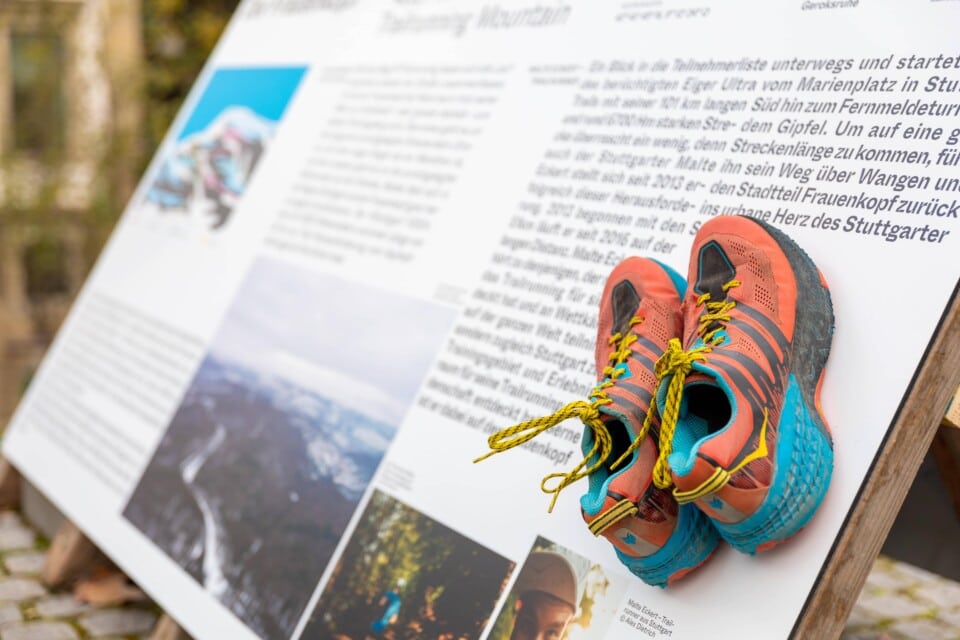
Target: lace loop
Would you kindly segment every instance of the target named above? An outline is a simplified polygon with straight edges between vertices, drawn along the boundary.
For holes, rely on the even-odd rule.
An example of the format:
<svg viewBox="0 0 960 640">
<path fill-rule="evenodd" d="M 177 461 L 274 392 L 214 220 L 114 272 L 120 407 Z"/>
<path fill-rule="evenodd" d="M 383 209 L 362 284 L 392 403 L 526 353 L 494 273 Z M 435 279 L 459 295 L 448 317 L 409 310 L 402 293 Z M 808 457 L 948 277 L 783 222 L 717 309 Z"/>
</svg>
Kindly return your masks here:
<svg viewBox="0 0 960 640">
<path fill-rule="evenodd" d="M 695 362 L 704 361 L 713 348 L 723 343 L 723 337 L 718 334 L 724 329 L 724 323 L 731 319 L 730 312 L 737 304 L 732 300 L 711 301 L 710 293 L 704 293 L 697 298 L 697 305 L 705 306 L 705 312 L 700 316 L 697 331 L 702 345 L 684 351 L 679 339 L 674 338 L 669 341 L 667 349 L 655 364 L 658 393 L 652 398 L 642 433 L 646 430 L 653 414 L 657 409 L 657 398 L 662 381 L 669 377 L 664 398 L 664 405 L 660 410 L 661 419 L 658 443 L 659 454 L 653 470 L 653 482 L 659 489 L 667 489 L 673 485 L 668 459 L 672 451 L 673 437 L 679 415 L 685 381 Z M 724 292 L 742 284 L 736 280 L 732 280 L 721 286 Z"/>
<path fill-rule="evenodd" d="M 489 452 L 475 459 L 474 464 L 496 454 L 521 445 L 570 418 L 579 418 L 593 433 L 591 449 L 571 471 L 547 474 L 541 482 L 541 491 L 553 496 L 547 511 L 552 511 L 560 492 L 569 485 L 591 474 L 601 467 L 613 451 L 613 439 L 601 417 L 600 407 L 613 402 L 606 392 L 625 371 L 623 366 L 633 351 L 629 347 L 638 339 L 634 333 L 628 332 L 625 336 L 618 332 L 610 336 L 608 343 L 613 349 L 608 358 L 608 364 L 602 371 L 603 378 L 595 386 L 588 396 L 589 401 L 578 400 L 570 403 L 550 415 L 531 419 L 491 434 L 488 439 Z M 629 330 L 643 322 L 643 317 L 635 316 L 629 321 Z M 621 456 L 616 463 L 621 462 L 626 456 Z"/>
</svg>

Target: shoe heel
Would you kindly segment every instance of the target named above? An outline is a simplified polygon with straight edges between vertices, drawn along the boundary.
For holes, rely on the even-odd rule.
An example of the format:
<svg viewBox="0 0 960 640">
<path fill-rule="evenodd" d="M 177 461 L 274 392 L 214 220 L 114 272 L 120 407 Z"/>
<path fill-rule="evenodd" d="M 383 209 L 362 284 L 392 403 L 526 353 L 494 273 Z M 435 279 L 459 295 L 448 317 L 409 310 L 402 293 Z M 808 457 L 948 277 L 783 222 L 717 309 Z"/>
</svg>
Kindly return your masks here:
<svg viewBox="0 0 960 640">
<path fill-rule="evenodd" d="M 617 550 L 617 554 L 620 560 L 629 570 L 646 583 L 654 586 L 665 587 L 671 582 L 679 579 L 705 562 L 714 552 L 719 542 L 719 536 L 708 517 L 692 505 L 680 507 L 677 527 L 665 545 L 655 553 L 643 558 L 629 556 Z"/>
<path fill-rule="evenodd" d="M 822 502 L 829 485 L 833 464 L 833 451 L 830 439 L 818 423 L 819 414 L 804 402 L 801 390 L 795 378 L 791 376 L 780 421 L 774 480 L 764 502 L 756 512 L 741 522 L 730 524 L 714 522 L 721 536 L 738 551 L 752 555 L 773 547 L 797 533 L 807 524 Z"/>
</svg>

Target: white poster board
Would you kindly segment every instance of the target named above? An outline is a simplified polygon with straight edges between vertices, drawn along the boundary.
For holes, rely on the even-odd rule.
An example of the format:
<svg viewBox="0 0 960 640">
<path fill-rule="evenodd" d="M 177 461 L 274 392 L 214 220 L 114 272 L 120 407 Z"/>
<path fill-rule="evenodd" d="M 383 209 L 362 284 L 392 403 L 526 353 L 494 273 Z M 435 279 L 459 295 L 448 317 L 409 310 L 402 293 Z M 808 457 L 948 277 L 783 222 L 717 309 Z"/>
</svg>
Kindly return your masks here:
<svg viewBox="0 0 960 640">
<path fill-rule="evenodd" d="M 571 558 L 596 606 L 579 638 L 774 638 L 788 636 L 953 292 L 960 272 L 960 53 L 955 45 L 960 3 L 826 0 L 696 2 L 615 0 L 520 3 L 426 0 L 251 0 L 242 5 L 151 166 L 10 425 L 2 450 L 9 459 L 197 638 L 324 638 L 371 629 L 399 597 L 407 634 L 502 637 L 510 585 L 531 548 L 558 550 Z M 548 516 L 538 479 L 579 459 L 577 438 L 546 438 L 546 446 L 470 465 L 485 449 L 488 432 L 544 411 L 542 398 L 561 403 L 590 388 L 596 297 L 611 266 L 628 254 L 648 255 L 685 272 L 694 230 L 718 211 L 759 216 L 790 234 L 811 255 L 831 285 L 837 329 L 821 399 L 835 436 L 835 474 L 825 503 L 806 531 L 771 553 L 749 558 L 724 548 L 704 567 L 665 591 L 646 586 L 619 564 L 608 542 L 592 537 L 580 519 L 575 486 Z"/>
</svg>

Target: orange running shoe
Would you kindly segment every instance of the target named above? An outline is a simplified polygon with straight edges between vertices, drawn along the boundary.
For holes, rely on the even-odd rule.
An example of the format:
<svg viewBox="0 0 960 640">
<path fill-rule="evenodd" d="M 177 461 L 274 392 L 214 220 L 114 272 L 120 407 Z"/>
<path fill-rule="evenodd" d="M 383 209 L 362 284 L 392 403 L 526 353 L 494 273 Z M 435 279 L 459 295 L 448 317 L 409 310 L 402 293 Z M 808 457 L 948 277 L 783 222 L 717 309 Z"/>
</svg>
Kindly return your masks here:
<svg viewBox="0 0 960 640">
<path fill-rule="evenodd" d="M 653 368 L 671 339 L 681 335 L 680 302 L 686 285 L 677 273 L 655 261 L 634 256 L 617 265 L 608 279 L 601 298 L 596 352 L 597 384 L 586 401 L 573 402 L 552 415 L 522 423 L 491 436 L 489 446 L 496 451 L 516 446 L 571 417 L 579 417 L 586 426 L 582 442 L 584 460 L 570 472 L 545 477 L 542 490 L 554 495 L 577 479 L 588 477 L 588 491 L 580 500 L 584 519 L 592 533 L 604 536 L 612 543 L 620 560 L 636 575 L 649 584 L 665 587 L 708 559 L 720 539 L 707 518 L 693 506 L 680 507 L 669 492 L 655 486 L 650 475 L 658 456 L 658 423 L 648 407 L 658 382 Z"/>
<path fill-rule="evenodd" d="M 828 287 L 812 260 L 784 233 L 753 218 L 722 215 L 705 223 L 695 237 L 690 264 L 691 288 L 684 301 L 684 341 L 673 340 L 658 366 L 661 382 L 656 401 L 662 416 L 661 448 L 667 449 L 674 497 L 682 504 L 692 503 L 711 518 L 720 535 L 738 550 L 752 555 L 782 542 L 804 527 L 822 502 L 831 476 L 833 457 L 832 440 L 820 406 L 819 393 L 835 322 Z"/>
</svg>

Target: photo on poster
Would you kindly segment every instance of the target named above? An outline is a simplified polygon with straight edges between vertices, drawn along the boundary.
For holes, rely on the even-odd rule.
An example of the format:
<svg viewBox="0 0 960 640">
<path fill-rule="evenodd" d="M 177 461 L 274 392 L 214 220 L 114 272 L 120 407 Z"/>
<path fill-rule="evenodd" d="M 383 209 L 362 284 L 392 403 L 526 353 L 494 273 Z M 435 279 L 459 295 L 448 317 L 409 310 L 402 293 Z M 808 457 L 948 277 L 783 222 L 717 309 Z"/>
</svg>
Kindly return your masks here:
<svg viewBox="0 0 960 640">
<path fill-rule="evenodd" d="M 379 638 L 398 640 L 474 640 L 480 637 L 515 565 L 510 561 L 448 527 L 379 491 L 375 491 L 322 593 L 300 640 L 365 640 Z"/>
<path fill-rule="evenodd" d="M 289 638 L 412 400 L 455 315 L 454 309 L 318 274 L 271 259 L 259 259 L 250 270 L 181 403 L 123 511 L 124 517 L 263 639 Z"/>
<path fill-rule="evenodd" d="M 600 640 L 606 637 L 612 623 L 616 620 L 627 586 L 627 579 L 611 574 L 598 564 L 542 537 L 538 537 L 523 564 L 487 640 L 532 640 L 540 638 L 555 638 L 559 640 Z"/>
<path fill-rule="evenodd" d="M 275 130 L 306 71 L 306 67 L 265 67 L 261 68 L 223 68 L 214 72 L 173 143 L 163 156 L 156 173 L 149 182 L 142 200 L 142 208 L 180 226 L 217 231 L 225 227 L 273 138 Z"/>
</svg>

